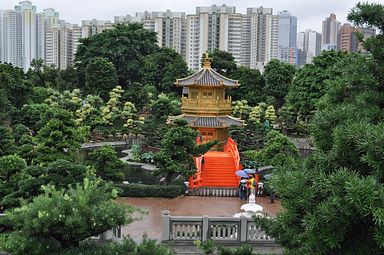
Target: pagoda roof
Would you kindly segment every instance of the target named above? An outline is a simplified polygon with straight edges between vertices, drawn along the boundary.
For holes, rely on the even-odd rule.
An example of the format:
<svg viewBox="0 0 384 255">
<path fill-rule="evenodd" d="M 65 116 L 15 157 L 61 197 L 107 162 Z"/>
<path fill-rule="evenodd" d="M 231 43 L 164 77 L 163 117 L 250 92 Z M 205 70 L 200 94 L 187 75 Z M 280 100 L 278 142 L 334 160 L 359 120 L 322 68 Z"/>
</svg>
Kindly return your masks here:
<svg viewBox="0 0 384 255">
<path fill-rule="evenodd" d="M 211 68 L 211 63 L 207 53 L 204 61 L 203 68 L 196 73 L 184 78 L 178 79 L 176 80 L 175 85 L 185 87 L 193 86 L 212 87 L 218 87 L 222 86 L 229 87 L 237 87 L 240 85 L 237 80 L 233 80 L 229 78 L 225 77 L 217 72 Z"/>
<path fill-rule="evenodd" d="M 220 128 L 234 126 L 232 125 L 238 126 L 242 126 L 244 125 L 244 121 L 233 117 L 228 115 L 220 116 L 198 116 L 194 115 L 180 114 L 182 115 L 168 117 L 170 122 L 171 122 L 176 119 L 182 118 L 186 120 L 187 121 L 189 126 L 196 127 L 211 127 Z"/>
</svg>

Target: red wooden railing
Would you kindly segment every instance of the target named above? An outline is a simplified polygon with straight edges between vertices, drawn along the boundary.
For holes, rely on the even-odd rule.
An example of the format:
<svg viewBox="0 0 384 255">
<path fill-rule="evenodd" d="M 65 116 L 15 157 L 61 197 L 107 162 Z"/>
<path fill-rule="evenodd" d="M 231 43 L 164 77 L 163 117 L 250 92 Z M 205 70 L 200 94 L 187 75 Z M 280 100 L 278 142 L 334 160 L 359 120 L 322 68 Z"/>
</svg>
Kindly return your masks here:
<svg viewBox="0 0 384 255">
<path fill-rule="evenodd" d="M 199 157 L 194 157 L 195 164 L 196 168 L 196 174 L 190 177 L 189 178 L 189 188 L 193 188 L 200 187 L 202 183 L 202 163 L 203 155 Z"/>
<path fill-rule="evenodd" d="M 194 160 L 196 168 L 196 172 L 193 176 L 189 177 L 189 188 L 194 188 L 201 187 L 203 181 L 202 176 L 203 169 L 202 168 L 202 160 L 204 155 L 203 155 L 199 157 L 195 157 Z M 234 160 L 236 170 L 242 169 L 242 167 L 240 164 L 240 158 L 236 142 L 230 137 L 228 137 L 227 141 L 224 147 L 224 152 L 230 153 Z M 196 139 L 196 143 L 199 144 L 201 143 L 201 140 L 198 136 Z"/>
<path fill-rule="evenodd" d="M 227 141 L 224 147 L 224 152 L 227 152 L 231 154 L 234 160 L 235 165 L 236 169 L 237 170 L 241 169 L 240 162 L 240 158 L 239 153 L 238 151 L 236 142 L 230 137 L 228 137 Z"/>
</svg>

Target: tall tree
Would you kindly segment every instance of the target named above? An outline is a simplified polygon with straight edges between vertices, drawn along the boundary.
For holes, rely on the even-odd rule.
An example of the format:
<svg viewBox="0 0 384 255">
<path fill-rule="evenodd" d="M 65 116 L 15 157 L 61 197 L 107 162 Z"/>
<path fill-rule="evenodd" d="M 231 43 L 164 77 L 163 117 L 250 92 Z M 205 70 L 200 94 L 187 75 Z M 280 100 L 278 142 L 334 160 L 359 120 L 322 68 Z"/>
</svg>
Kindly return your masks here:
<svg viewBox="0 0 384 255">
<path fill-rule="evenodd" d="M 13 112 L 20 108 L 27 103 L 28 95 L 31 91 L 31 86 L 25 78 L 23 70 L 19 68 L 14 67 L 10 64 L 0 64 L 0 98 L 1 96 L 0 105 L 0 121 L 8 120 L 13 116 Z"/>
<path fill-rule="evenodd" d="M 384 147 L 379 145 L 384 142 L 383 108 L 384 102 L 384 88 L 381 74 L 376 73 L 384 67 L 383 62 L 376 58 L 383 56 L 384 48 L 374 47 L 370 57 L 352 55 L 338 61 L 343 75 L 334 78 L 324 97 L 319 103 L 319 111 L 315 114 L 312 132 L 318 151 L 308 158 L 302 166 L 297 168 L 287 166 L 276 172 L 272 181 L 273 185 L 280 195 L 284 211 L 273 220 L 259 219 L 258 223 L 287 248 L 290 254 L 382 254 L 384 250 L 384 208 L 383 163 Z M 358 24 L 374 25 L 384 28 L 383 14 L 384 9 L 383 5 L 363 3 L 355 6 L 348 18 Z M 383 31 L 379 35 L 369 41 L 382 45 L 384 40 Z"/>
<path fill-rule="evenodd" d="M 276 59 L 273 59 L 266 65 L 265 70 L 263 75 L 265 80 L 265 85 L 264 90 L 267 95 L 274 97 L 275 101 L 275 105 L 278 110 L 283 104 L 285 96 L 286 96 L 289 90 L 289 87 L 295 74 L 296 70 L 294 66 L 287 63 L 282 62 Z"/>
<path fill-rule="evenodd" d="M 82 39 L 77 52 L 75 61 L 75 65 L 80 74 L 79 79 L 86 73 L 86 68 L 92 59 L 99 57 L 104 58 L 113 63 L 116 69 L 118 77 L 118 84 L 122 86 L 125 89 L 131 82 L 141 82 L 143 78 L 143 74 L 144 58 L 158 48 L 156 44 L 157 41 L 155 32 L 144 29 L 142 24 L 136 23 L 132 23 L 127 25 L 121 24 L 116 25 L 114 29 L 110 29 L 88 38 Z M 84 80 L 79 82 L 85 84 Z"/>
<path fill-rule="evenodd" d="M 173 85 L 177 78 L 184 77 L 188 75 L 188 67 L 182 56 L 172 49 L 166 48 L 162 48 L 157 50 L 153 53 L 145 57 L 143 70 L 145 74 L 144 79 L 144 83 L 153 85 L 157 89 L 158 94 L 163 93 L 167 94 L 171 92 L 181 92 L 181 89 Z"/>
<path fill-rule="evenodd" d="M 263 101 L 264 101 L 264 97 L 262 91 L 264 85 L 264 81 L 262 76 L 259 71 L 260 70 L 252 69 L 242 66 L 232 72 L 230 78 L 234 79 L 239 81 L 240 85 L 238 88 L 231 89 L 228 91 L 228 95 L 232 96 L 232 100 L 236 101 L 243 100 L 247 100 L 250 106 L 254 106 Z"/>
<path fill-rule="evenodd" d="M 339 71 L 343 69 L 339 65 L 339 61 L 347 55 L 340 51 L 323 51 L 321 55 L 314 58 L 313 63 L 305 65 L 303 68 L 298 71 L 291 84 L 286 100 L 289 107 L 293 107 L 294 110 L 302 115 L 307 115 L 318 108 L 317 104 L 320 99 L 327 91 L 331 84 L 328 82 L 343 74 Z"/>
<path fill-rule="evenodd" d="M 76 159 L 76 154 L 87 136 L 89 131 L 87 127 L 79 127 L 77 126 L 72 113 L 64 109 L 57 107 L 53 107 L 44 114 L 39 124 L 42 128 L 38 132 L 36 137 L 37 147 L 37 156 L 36 161 L 41 164 L 45 164 L 60 159 L 66 159 L 72 161 Z"/>
<path fill-rule="evenodd" d="M 160 152 L 156 153 L 154 159 L 156 164 L 159 169 L 160 173 L 165 175 L 167 182 L 169 182 L 174 174 L 180 174 L 186 178 L 193 174 L 196 169 L 193 161 L 193 157 L 202 155 L 208 151 L 213 146 L 219 142 L 218 140 L 208 142 L 201 145 L 196 144 L 197 131 L 187 126 L 187 122 L 183 119 L 179 119 L 174 122 L 175 126 L 169 129 L 162 140 L 162 146 Z"/>
<path fill-rule="evenodd" d="M 85 85 L 83 93 L 97 95 L 106 100 L 108 99 L 108 94 L 118 83 L 118 78 L 116 69 L 112 62 L 110 62 L 106 59 L 101 57 L 97 57 L 90 60 L 86 68 L 85 79 Z"/>
<path fill-rule="evenodd" d="M 237 67 L 236 63 L 232 54 L 226 51 L 218 50 L 220 49 L 216 49 L 212 52 L 211 52 L 209 57 L 212 59 L 212 68 L 221 74 L 227 76 L 231 76 L 234 71 L 236 71 Z M 205 56 L 203 55 L 202 62 L 203 64 Z"/>
</svg>

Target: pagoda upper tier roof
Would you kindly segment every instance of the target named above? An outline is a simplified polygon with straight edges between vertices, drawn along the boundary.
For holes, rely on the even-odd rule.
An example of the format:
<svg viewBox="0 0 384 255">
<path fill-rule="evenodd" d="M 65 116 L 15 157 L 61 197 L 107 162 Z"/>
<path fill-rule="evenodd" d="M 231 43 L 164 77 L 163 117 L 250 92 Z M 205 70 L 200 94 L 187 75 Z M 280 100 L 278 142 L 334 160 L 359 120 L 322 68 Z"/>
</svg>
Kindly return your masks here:
<svg viewBox="0 0 384 255">
<path fill-rule="evenodd" d="M 229 87 L 237 87 L 240 85 L 237 80 L 233 80 L 229 78 L 225 77 L 217 72 L 211 68 L 211 60 L 207 53 L 204 60 L 203 68 L 196 73 L 189 76 L 185 78 L 177 79 L 175 83 L 176 86 L 188 87 L 191 86 L 214 87 L 222 86 Z"/>
<path fill-rule="evenodd" d="M 244 121 L 233 117 L 228 115 L 222 116 L 197 116 L 193 115 L 181 114 L 182 115 L 175 116 L 171 116 L 169 119 L 170 123 L 171 122 L 176 119 L 182 118 L 186 120 L 187 121 L 189 126 L 200 127 L 205 127 L 220 128 L 234 126 L 242 126 L 244 125 Z"/>
</svg>

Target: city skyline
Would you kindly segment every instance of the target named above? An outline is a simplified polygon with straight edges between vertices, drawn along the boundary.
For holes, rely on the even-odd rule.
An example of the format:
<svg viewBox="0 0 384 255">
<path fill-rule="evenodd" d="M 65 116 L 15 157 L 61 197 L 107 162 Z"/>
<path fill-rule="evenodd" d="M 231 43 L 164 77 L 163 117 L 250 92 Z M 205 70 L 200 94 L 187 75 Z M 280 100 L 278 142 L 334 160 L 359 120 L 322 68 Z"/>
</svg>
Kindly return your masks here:
<svg viewBox="0 0 384 255">
<path fill-rule="evenodd" d="M 335 13 L 338 21 L 343 25 L 346 21 L 346 16 L 350 9 L 355 6 L 358 1 L 354 2 L 347 0 L 334 1 L 326 0 L 318 0 L 310 1 L 296 0 L 280 2 L 279 3 L 266 0 L 254 1 L 245 0 L 241 1 L 227 0 L 223 1 L 205 0 L 199 0 L 187 2 L 176 0 L 155 1 L 145 0 L 132 0 L 128 1 L 118 0 L 103 1 L 99 0 L 87 1 L 65 0 L 66 1 L 52 0 L 31 0 L 32 4 L 37 6 L 37 12 L 42 12 L 44 9 L 51 8 L 60 13 L 60 18 L 68 22 L 81 25 L 82 20 L 96 19 L 101 20 L 109 20 L 113 21 L 114 16 L 123 16 L 128 14 L 133 15 L 137 12 L 150 11 L 164 11 L 168 9 L 174 12 L 184 12 L 187 14 L 194 14 L 197 6 L 209 6 L 213 4 L 220 5 L 225 4 L 229 6 L 235 6 L 238 13 L 246 13 L 246 7 L 258 7 L 273 8 L 274 15 L 281 11 L 286 10 L 298 18 L 297 27 L 299 32 L 311 29 L 321 33 L 322 22 L 325 17 L 329 17 L 330 13 Z M 0 3 L 0 10 L 13 9 L 15 5 L 18 5 L 20 1 L 10 0 L 2 0 Z M 368 1 L 373 2 L 384 3 L 384 0 Z"/>
</svg>

